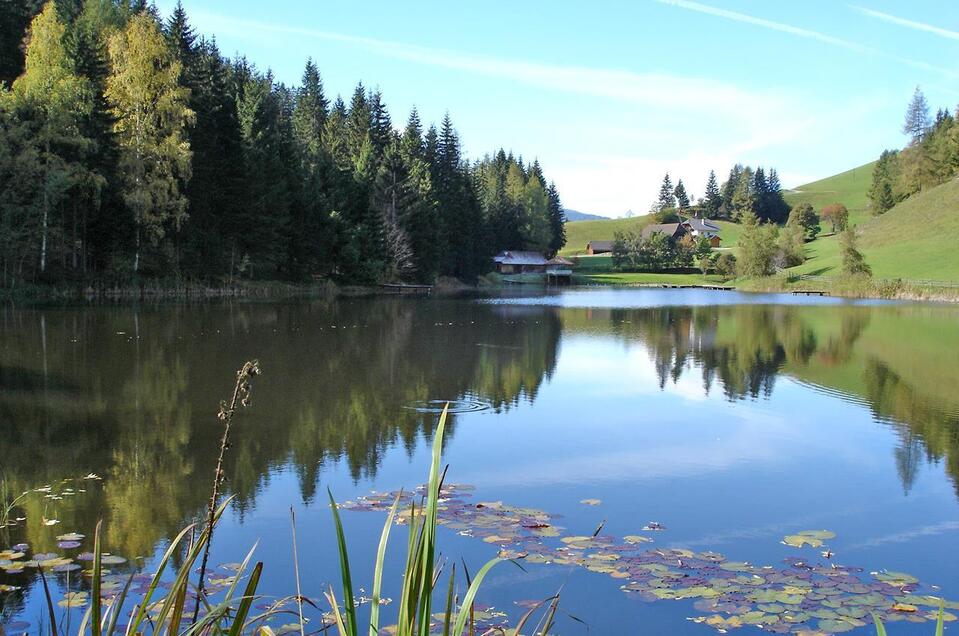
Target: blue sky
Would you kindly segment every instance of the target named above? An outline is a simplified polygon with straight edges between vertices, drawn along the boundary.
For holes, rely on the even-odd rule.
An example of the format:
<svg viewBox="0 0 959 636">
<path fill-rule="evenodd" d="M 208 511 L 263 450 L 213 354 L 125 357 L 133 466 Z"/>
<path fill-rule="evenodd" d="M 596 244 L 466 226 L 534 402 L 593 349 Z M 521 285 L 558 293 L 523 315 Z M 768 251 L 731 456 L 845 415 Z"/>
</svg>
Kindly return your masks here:
<svg viewBox="0 0 959 636">
<path fill-rule="evenodd" d="M 779 2 L 752 0 L 636 0 L 629 2 L 431 2 L 265 2 L 248 0 L 182 0 L 198 32 L 215 35 L 224 55 L 243 53 L 260 68 L 271 68 L 279 81 L 297 85 L 307 56 L 318 62 L 328 94 L 349 96 L 357 81 L 381 90 L 398 127 L 415 103 L 425 121 L 439 121 L 448 109 L 460 133 L 466 154 L 475 159 L 502 146 L 539 161 L 558 186 L 566 207 L 612 216 L 648 211 L 666 170 L 699 197 L 711 168 L 722 179 L 734 162 L 777 167 L 785 186 L 791 187 L 872 161 L 884 148 L 904 145 L 899 126 L 915 85 L 920 85 L 934 108 L 959 104 L 959 2 L 878 0 Z M 168 16 L 176 0 L 156 0 L 159 11 Z"/>
</svg>

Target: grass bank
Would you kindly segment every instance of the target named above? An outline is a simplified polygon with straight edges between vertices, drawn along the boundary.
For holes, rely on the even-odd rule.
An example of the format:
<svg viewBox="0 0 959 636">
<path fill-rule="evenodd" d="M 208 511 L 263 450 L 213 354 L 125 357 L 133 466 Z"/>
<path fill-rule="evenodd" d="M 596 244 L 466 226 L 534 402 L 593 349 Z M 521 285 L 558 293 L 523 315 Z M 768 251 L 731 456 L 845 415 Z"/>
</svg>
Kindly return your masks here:
<svg viewBox="0 0 959 636">
<path fill-rule="evenodd" d="M 897 279 L 888 279 L 865 277 L 848 277 L 818 278 L 812 280 L 790 275 L 779 275 L 753 279 L 739 279 L 731 283 L 740 291 L 757 292 L 769 292 L 822 291 L 831 296 L 848 298 L 871 299 L 908 300 L 928 302 L 959 302 L 959 286 L 953 287 L 914 283 Z"/>
</svg>

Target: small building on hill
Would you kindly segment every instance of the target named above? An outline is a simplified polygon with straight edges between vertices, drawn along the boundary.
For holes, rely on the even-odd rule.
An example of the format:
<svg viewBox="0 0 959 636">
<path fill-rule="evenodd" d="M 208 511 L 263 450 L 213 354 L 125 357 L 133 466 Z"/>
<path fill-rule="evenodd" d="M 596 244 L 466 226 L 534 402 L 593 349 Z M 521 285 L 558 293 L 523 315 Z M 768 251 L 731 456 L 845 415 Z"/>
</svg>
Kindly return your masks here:
<svg viewBox="0 0 959 636">
<path fill-rule="evenodd" d="M 588 242 L 586 248 L 587 254 L 592 255 L 612 253 L 613 249 L 614 241 L 601 240 L 599 241 L 592 241 Z"/>
<path fill-rule="evenodd" d="M 707 219 L 691 218 L 686 220 L 682 224 L 687 232 L 697 239 L 701 236 L 705 236 L 710 240 L 711 246 L 715 248 L 720 246 L 721 241 L 720 234 L 721 229 L 717 224 Z"/>
<path fill-rule="evenodd" d="M 533 251 L 506 250 L 500 253 L 493 258 L 497 272 L 501 274 L 536 273 L 545 273 L 547 270 L 547 260 L 541 253 Z"/>
<path fill-rule="evenodd" d="M 667 224 L 654 224 L 645 226 L 642 230 L 641 237 L 646 240 L 655 234 L 661 234 L 673 241 L 678 241 L 688 232 L 682 223 L 669 223 Z"/>
</svg>

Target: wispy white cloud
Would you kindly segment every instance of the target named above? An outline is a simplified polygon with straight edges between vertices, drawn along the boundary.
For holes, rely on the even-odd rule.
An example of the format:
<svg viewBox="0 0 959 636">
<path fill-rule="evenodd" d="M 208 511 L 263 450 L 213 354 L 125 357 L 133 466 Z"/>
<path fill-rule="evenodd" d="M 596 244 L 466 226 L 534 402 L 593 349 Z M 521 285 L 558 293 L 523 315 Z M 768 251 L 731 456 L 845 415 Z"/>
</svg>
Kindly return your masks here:
<svg viewBox="0 0 959 636">
<path fill-rule="evenodd" d="M 948 39 L 959 40 L 959 32 L 946 29 L 930 24 L 898 17 L 893 15 L 874 10 L 860 6 L 852 5 L 852 8 L 864 15 L 897 25 L 917 30 L 934 34 Z"/>
<path fill-rule="evenodd" d="M 817 41 L 864 54 L 877 56 L 925 71 L 938 73 L 950 77 L 959 77 L 955 70 L 885 52 L 865 45 L 812 30 L 747 14 L 687 0 L 653 0 L 658 3 L 757 26 Z M 959 38 L 959 33 L 955 33 L 929 25 L 905 20 L 864 9 L 860 9 L 868 14 L 914 28 L 933 29 L 940 35 L 951 33 Z"/>
<path fill-rule="evenodd" d="M 352 45 L 389 58 L 516 81 L 528 85 L 615 99 L 672 109 L 700 109 L 701 105 L 708 102 L 713 112 L 758 113 L 783 106 L 787 100 L 785 96 L 777 96 L 771 91 L 748 91 L 711 78 L 683 76 L 663 73 L 638 73 L 626 70 L 569 65 L 557 65 L 468 53 L 295 26 L 274 24 L 199 11 L 194 16 L 217 31 L 226 31 L 258 38 L 264 33 L 286 36 L 297 36 Z"/>
<path fill-rule="evenodd" d="M 748 24 L 782 32 L 861 52 L 870 52 L 869 48 L 856 43 L 819 32 L 738 12 L 724 9 L 688 0 L 654 0 L 659 3 Z"/>
</svg>

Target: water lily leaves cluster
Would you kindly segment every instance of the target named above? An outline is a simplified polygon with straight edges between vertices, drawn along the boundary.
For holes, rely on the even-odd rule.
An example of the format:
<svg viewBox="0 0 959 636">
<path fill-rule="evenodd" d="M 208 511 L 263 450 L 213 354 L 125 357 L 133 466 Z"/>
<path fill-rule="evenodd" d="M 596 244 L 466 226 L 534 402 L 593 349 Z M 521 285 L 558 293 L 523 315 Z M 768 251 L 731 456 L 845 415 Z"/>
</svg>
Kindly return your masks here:
<svg viewBox="0 0 959 636">
<path fill-rule="evenodd" d="M 782 543 L 789 546 L 801 548 L 806 545 L 815 548 L 823 547 L 825 540 L 835 538 L 835 533 L 827 530 L 807 530 L 783 538 Z"/>
<path fill-rule="evenodd" d="M 860 568 L 788 558 L 781 567 L 728 560 L 724 555 L 710 551 L 699 552 L 678 548 L 652 548 L 647 534 L 631 534 L 620 539 L 605 535 L 564 535 L 563 528 L 555 524 L 556 517 L 543 511 L 510 506 L 500 502 L 470 503 L 469 487 L 459 485 L 444 486 L 439 522 L 464 535 L 473 536 L 500 547 L 500 556 L 523 559 L 527 563 L 574 565 L 624 581 L 620 589 L 645 601 L 671 600 L 693 602 L 693 607 L 704 614 L 689 619 L 724 632 L 744 626 L 757 627 L 767 632 L 814 635 L 838 634 L 871 624 L 873 613 L 886 622 L 904 621 L 919 622 L 936 619 L 940 597 L 920 593 L 921 584 L 913 575 L 882 570 L 865 575 Z M 819 548 L 837 535 L 829 530 L 805 530 L 785 537 L 781 543 L 796 548 Z M 388 510 L 397 493 L 376 493 L 341 506 L 353 510 Z M 665 525 L 651 521 L 641 529 L 649 534 L 666 531 Z M 957 603 L 945 601 L 946 608 L 959 608 Z M 947 612 L 944 617 L 946 621 L 956 620 L 956 616 Z"/>
</svg>

